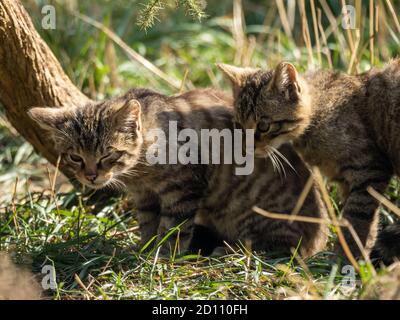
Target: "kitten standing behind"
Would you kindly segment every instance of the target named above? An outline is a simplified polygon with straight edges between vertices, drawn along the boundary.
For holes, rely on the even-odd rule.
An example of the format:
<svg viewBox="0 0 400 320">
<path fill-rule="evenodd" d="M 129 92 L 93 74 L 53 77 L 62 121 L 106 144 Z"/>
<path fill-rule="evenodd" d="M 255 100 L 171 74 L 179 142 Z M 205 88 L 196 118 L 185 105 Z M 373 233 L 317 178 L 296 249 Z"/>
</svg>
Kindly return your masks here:
<svg viewBox="0 0 400 320">
<path fill-rule="evenodd" d="M 271 146 L 277 147 L 283 143 L 292 141 L 295 148 L 308 164 L 319 167 L 325 175 L 339 183 L 344 201 L 343 215 L 353 226 L 367 252 L 375 245 L 378 219 L 377 213 L 378 203 L 368 192 L 366 188 L 371 187 L 380 193 L 384 192 L 393 173 L 400 174 L 400 60 L 393 60 L 383 69 L 375 69 L 361 75 L 353 76 L 334 71 L 316 71 L 300 76 L 292 64 L 285 62 L 280 63 L 274 70 L 265 71 L 260 69 L 240 68 L 223 64 L 218 66 L 232 82 L 235 98 L 236 120 L 246 128 L 256 129 L 255 137 L 256 154 L 267 156 Z M 384 231 L 376 248 L 387 262 L 394 256 L 400 256 L 400 229 L 398 225 Z M 360 251 L 350 233 L 345 229 L 345 236 L 354 254 L 360 257 Z M 389 244 L 387 251 L 383 248 Z"/>
</svg>

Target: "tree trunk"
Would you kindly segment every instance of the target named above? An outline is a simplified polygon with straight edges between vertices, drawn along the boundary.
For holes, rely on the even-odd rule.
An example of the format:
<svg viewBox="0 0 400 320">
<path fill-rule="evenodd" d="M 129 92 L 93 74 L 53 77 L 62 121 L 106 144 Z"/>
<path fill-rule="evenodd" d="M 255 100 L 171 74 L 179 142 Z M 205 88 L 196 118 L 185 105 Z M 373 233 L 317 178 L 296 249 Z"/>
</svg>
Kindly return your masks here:
<svg viewBox="0 0 400 320">
<path fill-rule="evenodd" d="M 48 134 L 40 128 L 27 115 L 27 111 L 33 106 L 48 106 L 52 107 L 84 104 L 90 101 L 70 80 L 63 71 L 59 63 L 49 48 L 36 31 L 29 16 L 19 0 L 0 0 L 0 101 L 4 108 L 7 118 L 20 134 L 33 145 L 36 150 L 53 164 L 56 164 L 58 156 L 48 138 Z M 63 168 L 59 169 L 68 175 Z"/>
</svg>

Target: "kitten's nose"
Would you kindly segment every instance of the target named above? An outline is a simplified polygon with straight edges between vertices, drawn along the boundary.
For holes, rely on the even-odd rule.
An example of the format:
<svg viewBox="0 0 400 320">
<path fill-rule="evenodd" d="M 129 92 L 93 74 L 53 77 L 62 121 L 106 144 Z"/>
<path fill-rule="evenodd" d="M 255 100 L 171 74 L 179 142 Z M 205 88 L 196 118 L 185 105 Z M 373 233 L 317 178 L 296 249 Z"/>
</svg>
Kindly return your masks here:
<svg viewBox="0 0 400 320">
<path fill-rule="evenodd" d="M 86 174 L 85 176 L 87 180 L 93 183 L 96 179 L 97 178 L 97 174 Z"/>
</svg>

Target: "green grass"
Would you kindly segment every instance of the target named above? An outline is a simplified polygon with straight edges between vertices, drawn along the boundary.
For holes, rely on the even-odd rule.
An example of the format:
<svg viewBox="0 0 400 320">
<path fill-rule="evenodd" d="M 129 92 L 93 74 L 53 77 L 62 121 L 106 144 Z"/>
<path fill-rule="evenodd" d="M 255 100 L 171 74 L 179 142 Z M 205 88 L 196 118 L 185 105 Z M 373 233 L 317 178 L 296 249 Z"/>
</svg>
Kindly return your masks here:
<svg viewBox="0 0 400 320">
<path fill-rule="evenodd" d="M 17 253 L 18 261 L 31 261 L 35 271 L 40 272 L 42 264 L 54 265 L 57 273 L 58 289 L 51 293 L 57 298 L 90 298 L 113 299 L 131 298 L 140 299 L 247 299 L 270 299 L 296 295 L 300 297 L 322 297 L 332 293 L 334 286 L 336 297 L 351 297 L 355 292 L 339 288 L 343 277 L 337 269 L 332 275 L 332 265 L 327 258 L 330 253 L 322 253 L 306 262 L 307 268 L 301 267 L 295 260 L 288 258 L 271 260 L 265 257 L 254 255 L 241 248 L 222 258 L 206 258 L 196 255 L 159 258 L 157 252 L 150 254 L 139 254 L 126 249 L 138 243 L 138 232 L 126 232 L 137 226 L 131 212 L 126 212 L 113 201 L 99 213 L 91 215 L 91 209 L 80 205 L 79 195 L 72 193 L 57 196 L 58 209 L 51 197 L 38 194 L 30 194 L 13 208 L 9 207 L 1 217 L 2 247 Z M 82 289 L 74 279 L 76 274 L 88 289 Z"/>
<path fill-rule="evenodd" d="M 99 211 L 88 198 L 74 191 L 64 177 L 58 177 L 54 191 L 51 186 L 54 169 L 35 153 L 30 145 L 23 141 L 2 117 L 0 124 L 0 189 L 0 249 L 12 253 L 16 262 L 27 266 L 40 276 L 43 265 L 54 265 L 57 275 L 57 289 L 45 292 L 49 297 L 57 299 L 320 299 L 358 299 L 368 297 L 383 297 L 379 288 L 390 282 L 395 271 L 383 268 L 374 276 L 369 265 L 363 265 L 361 273 L 356 276 L 356 287 L 346 286 L 347 281 L 341 265 L 332 260 L 330 250 L 335 237 L 333 232 L 327 250 L 303 262 L 296 255 L 275 259 L 236 248 L 228 255 L 218 258 L 205 258 L 197 255 L 162 258 L 155 251 L 151 255 L 127 249 L 138 244 L 139 236 L 134 210 L 128 210 L 123 199 L 112 199 Z M 37 0 L 25 0 L 24 5 L 28 7 L 37 29 L 59 59 L 64 69 L 78 87 L 91 98 L 100 99 L 119 93 L 133 86 L 145 86 L 167 94 L 175 94 L 178 90 L 146 69 L 136 61 L 132 60 L 101 31 L 73 16 L 70 9 L 86 14 L 113 30 L 124 42 L 167 74 L 183 82 L 185 72 L 189 72 L 182 88 L 217 86 L 229 89 L 213 63 L 218 62 L 246 64 L 262 67 L 271 66 L 284 59 L 294 62 L 301 71 L 317 67 L 329 68 L 328 58 L 324 53 L 319 66 L 312 26 L 311 11 L 307 4 L 306 11 L 310 30 L 313 54 L 311 61 L 303 39 L 298 6 L 295 12 L 295 27 L 290 35 L 285 33 L 277 10 L 273 2 L 267 5 L 262 1 L 244 1 L 246 29 L 232 31 L 232 1 L 224 0 L 208 4 L 206 11 L 208 17 L 200 22 L 186 16 L 184 11 L 167 8 L 161 12 L 160 22 L 145 32 L 137 26 L 138 1 L 121 1 L 72 2 L 68 8 L 65 1 L 49 1 L 55 5 L 57 14 L 57 30 L 44 30 L 40 28 L 40 7 L 46 2 Z M 380 28 L 375 40 L 374 65 L 379 66 L 398 53 L 399 41 L 395 22 L 384 1 L 377 1 L 382 15 Z M 347 43 L 346 33 L 340 28 L 336 34 L 330 32 L 331 25 L 322 9 L 322 24 L 326 33 L 333 66 L 344 71 L 348 69 L 352 52 Z M 369 47 L 368 8 L 365 3 L 361 9 L 361 42 L 353 72 L 367 70 L 371 67 Z M 395 204 L 400 205 L 400 183 L 394 179 L 386 195 Z M 334 207 L 340 212 L 340 206 L 335 185 L 329 188 Z M 396 219 L 387 209 L 381 207 L 383 223 L 391 223 Z M 335 2 L 329 2 L 339 24 L 340 6 Z"/>
<path fill-rule="evenodd" d="M 365 273 L 357 277 L 355 287 L 348 286 L 340 267 L 330 260 L 330 252 L 322 252 L 304 262 L 294 257 L 273 259 L 248 252 L 244 249 L 237 248 L 228 255 L 218 258 L 207 258 L 196 255 L 181 256 L 177 255 L 168 259 L 159 257 L 157 251 L 152 254 L 140 254 L 126 248 L 137 245 L 139 238 L 133 213 L 129 211 L 125 211 L 120 201 L 112 201 L 97 214 L 92 213 L 93 208 L 84 206 L 84 199 L 80 199 L 81 195 L 72 192 L 57 195 L 56 202 L 51 197 L 38 193 L 29 193 L 24 199 L 20 199 L 16 205 L 5 208 L 0 219 L 1 248 L 14 252 L 17 262 L 30 265 L 35 272 L 39 274 L 43 265 L 51 265 L 55 267 L 57 279 L 57 289 L 46 293 L 54 298 L 69 299 L 257 299 L 281 299 L 288 298 L 311 299 L 334 298 L 347 299 L 358 298 L 364 294 L 365 288 L 361 285 L 370 282 L 370 274 L 366 269 Z M 84 287 L 75 280 L 78 276 Z"/>
</svg>

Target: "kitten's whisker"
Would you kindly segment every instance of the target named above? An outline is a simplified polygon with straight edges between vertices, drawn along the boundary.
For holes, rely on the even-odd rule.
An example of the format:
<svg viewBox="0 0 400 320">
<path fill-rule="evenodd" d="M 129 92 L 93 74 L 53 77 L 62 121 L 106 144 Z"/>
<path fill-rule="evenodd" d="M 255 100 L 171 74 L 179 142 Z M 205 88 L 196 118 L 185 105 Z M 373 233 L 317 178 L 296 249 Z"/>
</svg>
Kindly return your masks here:
<svg viewBox="0 0 400 320">
<path fill-rule="evenodd" d="M 290 162 L 280 151 L 275 148 L 271 146 L 271 148 L 276 154 L 278 156 L 287 164 L 288 164 L 291 169 L 296 173 L 297 173 L 296 169 L 294 167 Z"/>
<path fill-rule="evenodd" d="M 105 188 L 108 187 L 112 189 L 113 190 L 121 191 L 126 189 L 126 184 L 123 182 L 115 178 L 113 178 L 106 184 Z"/>
<path fill-rule="evenodd" d="M 279 173 L 280 178 L 282 178 L 282 174 L 281 167 L 279 164 L 279 161 L 275 154 L 269 150 L 268 151 L 268 157 L 273 165 L 274 171 Z"/>
<path fill-rule="evenodd" d="M 276 171 L 276 167 L 275 160 L 272 155 L 272 154 L 269 150 L 265 149 L 266 153 L 267 153 L 267 157 L 264 159 L 268 160 L 268 158 L 271 162 L 272 163 L 274 172 Z"/>
<path fill-rule="evenodd" d="M 116 178 L 114 180 L 115 184 L 121 188 L 121 189 L 126 188 L 126 184 L 122 181 Z"/>
<path fill-rule="evenodd" d="M 283 179 L 287 177 L 285 167 L 280 159 L 279 155 L 275 152 L 278 151 L 274 148 L 270 146 L 266 146 L 265 148 L 265 152 L 268 154 L 267 158 L 271 159 L 274 169 L 274 171 L 278 172 L 279 175 L 281 179 Z"/>
<path fill-rule="evenodd" d="M 273 153 L 277 163 L 281 169 L 282 174 L 283 172 L 283 177 L 286 178 L 286 171 L 284 165 L 283 166 L 282 162 L 276 153 L 275 152 Z M 282 176 L 281 177 L 282 179 Z"/>
<path fill-rule="evenodd" d="M 118 174 L 119 177 L 135 177 L 139 176 L 139 172 L 134 171 L 136 172 L 134 172 L 130 171 L 132 172 L 127 171 L 129 172 L 126 172 Z"/>
</svg>

